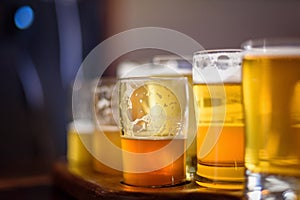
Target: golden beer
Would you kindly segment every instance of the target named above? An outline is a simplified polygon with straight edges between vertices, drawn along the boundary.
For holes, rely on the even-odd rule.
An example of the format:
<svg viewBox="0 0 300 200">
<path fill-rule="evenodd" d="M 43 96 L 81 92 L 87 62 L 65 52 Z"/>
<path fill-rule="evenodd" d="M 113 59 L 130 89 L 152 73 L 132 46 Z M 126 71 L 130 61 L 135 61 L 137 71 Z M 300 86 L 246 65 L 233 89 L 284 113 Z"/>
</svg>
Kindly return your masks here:
<svg viewBox="0 0 300 200">
<path fill-rule="evenodd" d="M 217 189 L 231 189 L 235 190 L 243 188 L 244 176 L 244 119 L 241 95 L 241 49 L 219 49 L 217 50 L 207 50 L 195 52 L 193 58 L 193 88 L 195 99 L 197 126 L 197 171 L 196 182 L 201 186 Z"/>
<path fill-rule="evenodd" d="M 246 141 L 245 164 L 247 169 L 253 173 L 275 174 L 293 176 L 300 176 L 300 81 L 300 48 L 296 49 L 274 49 L 274 51 L 248 53 L 244 56 L 243 63 L 243 91 L 245 108 L 246 128 Z"/>
<path fill-rule="evenodd" d="M 102 173 L 111 174 L 119 174 L 122 172 L 121 171 L 113 168 L 104 163 L 101 162 L 101 159 L 106 160 L 104 161 L 112 159 L 117 163 L 116 166 L 121 166 L 122 157 L 121 144 L 120 129 L 116 126 L 102 125 L 101 128 L 103 130 L 96 129 L 94 133 L 93 140 L 93 155 L 95 156 L 93 159 L 93 169 L 98 172 Z M 110 143 L 107 144 L 102 137 L 106 137 L 108 139 Z M 119 148 L 113 149 L 110 147 L 114 146 Z"/>
<path fill-rule="evenodd" d="M 94 128 L 91 122 L 86 121 L 82 120 L 77 120 L 79 121 L 71 122 L 68 127 L 67 138 L 67 155 L 68 163 L 72 166 L 76 166 L 81 165 L 90 166 L 92 162 L 93 157 L 90 152 L 91 148 L 92 138 Z"/>
<path fill-rule="evenodd" d="M 113 77 L 101 77 L 98 81 L 94 92 L 94 108 L 95 114 L 94 119 L 95 129 L 93 137 L 93 153 L 94 157 L 93 162 L 93 169 L 98 172 L 113 175 L 121 173 L 122 169 L 122 158 L 121 141 L 120 130 L 115 121 L 113 113 L 113 110 L 117 109 L 117 102 L 112 99 L 114 93 L 117 80 Z"/>
<path fill-rule="evenodd" d="M 138 160 L 131 160 L 123 163 L 124 172 L 123 174 L 124 182 L 129 185 L 150 186 L 173 185 L 180 183 L 185 180 L 185 154 L 183 154 L 168 165 L 154 171 L 146 172 L 142 173 L 126 172 L 127 171 L 138 171 L 137 166 L 140 164 Z M 154 168 L 156 167 L 159 160 L 166 160 L 171 157 L 176 157 L 176 152 L 180 151 L 184 152 L 185 143 L 185 139 L 166 139 L 148 139 L 137 139 L 121 138 L 123 150 L 135 153 L 150 153 L 161 149 L 170 143 L 171 149 L 162 150 L 160 157 L 153 156 L 149 155 L 149 157 L 143 160 L 144 164 Z M 124 161 L 130 159 L 125 156 L 128 154 L 123 154 Z"/>
<path fill-rule="evenodd" d="M 241 96 L 241 83 L 225 83 L 223 84 L 194 84 L 193 88 L 198 112 L 197 137 L 197 158 L 198 162 L 197 169 L 197 174 L 199 178 L 197 182 L 199 185 L 208 187 L 228 189 L 241 189 L 244 178 L 244 134 L 243 111 Z"/>
</svg>

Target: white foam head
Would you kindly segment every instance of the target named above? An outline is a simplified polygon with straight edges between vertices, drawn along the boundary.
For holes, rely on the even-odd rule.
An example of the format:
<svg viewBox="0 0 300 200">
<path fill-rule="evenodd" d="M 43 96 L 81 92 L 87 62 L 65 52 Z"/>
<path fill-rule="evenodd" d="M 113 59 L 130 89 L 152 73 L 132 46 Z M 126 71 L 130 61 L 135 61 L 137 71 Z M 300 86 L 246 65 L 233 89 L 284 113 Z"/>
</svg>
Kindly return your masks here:
<svg viewBox="0 0 300 200">
<path fill-rule="evenodd" d="M 256 56 L 260 55 L 273 56 L 300 56 L 300 45 L 299 47 L 293 46 L 285 46 L 283 47 L 270 47 L 254 48 L 246 50 L 245 51 L 243 54 L 246 55 L 251 55 Z"/>
<path fill-rule="evenodd" d="M 71 122 L 70 122 L 68 126 L 68 130 L 75 130 L 80 134 L 92 134 L 94 130 L 94 126 L 92 122 L 88 120 L 76 120 Z"/>
<path fill-rule="evenodd" d="M 209 83 L 241 83 L 241 61 L 242 55 L 240 50 L 230 50 L 224 49 L 226 50 L 216 50 L 196 52 L 193 59 L 193 83 L 200 83 L 204 84 Z"/>
<path fill-rule="evenodd" d="M 160 64 L 146 63 L 142 64 L 132 63 L 123 63 L 118 66 L 117 72 L 117 76 L 122 78 L 135 77 L 139 77 L 160 76 L 178 76 L 187 74 L 191 74 L 191 69 L 184 69 L 178 68 L 178 64 L 171 61 L 164 63 Z"/>
<path fill-rule="evenodd" d="M 108 125 L 98 125 L 101 127 L 99 127 L 102 131 L 109 132 L 116 132 L 120 131 L 119 127 L 118 126 Z"/>
</svg>

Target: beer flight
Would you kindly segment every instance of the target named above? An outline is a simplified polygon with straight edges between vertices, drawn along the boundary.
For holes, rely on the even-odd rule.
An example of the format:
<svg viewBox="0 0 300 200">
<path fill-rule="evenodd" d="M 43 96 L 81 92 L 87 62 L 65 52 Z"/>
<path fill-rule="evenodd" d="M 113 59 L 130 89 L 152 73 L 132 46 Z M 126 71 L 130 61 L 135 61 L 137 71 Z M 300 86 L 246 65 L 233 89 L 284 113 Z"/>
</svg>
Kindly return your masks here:
<svg viewBox="0 0 300 200">
<path fill-rule="evenodd" d="M 103 95 L 95 94 L 93 105 L 97 112 L 94 118 L 97 129 L 92 133 L 93 149 L 91 155 L 94 169 L 101 173 L 122 175 L 120 183 L 134 187 L 148 187 L 152 188 L 169 187 L 195 182 L 200 187 L 210 188 L 216 190 L 243 190 L 247 199 L 286 199 L 287 194 L 294 199 L 300 198 L 300 40 L 292 39 L 258 39 L 244 42 L 241 49 L 223 49 L 198 51 L 192 56 L 190 73 L 186 74 L 176 73 L 151 75 L 136 77 L 120 77 L 114 81 L 108 100 L 102 102 Z M 113 153 L 108 159 L 118 159 L 120 169 L 103 162 L 106 151 Z M 112 147 L 101 145 L 100 138 L 101 131 L 110 136 L 106 136 Z M 104 85 L 104 76 L 97 85 L 97 89 Z M 109 105 L 107 110 L 96 109 L 104 105 Z M 98 116 L 112 119 L 109 123 Z M 107 133 L 107 127 L 114 127 L 113 131 Z M 161 64 L 156 64 L 158 71 Z M 100 113 L 105 110 L 105 114 Z"/>
</svg>

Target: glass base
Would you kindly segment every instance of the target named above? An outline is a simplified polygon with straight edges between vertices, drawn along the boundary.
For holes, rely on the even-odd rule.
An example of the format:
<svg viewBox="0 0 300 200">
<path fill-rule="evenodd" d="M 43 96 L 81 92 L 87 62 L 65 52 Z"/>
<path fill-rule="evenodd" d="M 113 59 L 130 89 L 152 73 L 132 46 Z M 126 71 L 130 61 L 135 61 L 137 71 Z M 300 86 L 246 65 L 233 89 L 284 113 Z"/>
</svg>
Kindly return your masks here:
<svg viewBox="0 0 300 200">
<path fill-rule="evenodd" d="M 207 179 L 203 177 L 196 176 L 196 183 L 201 186 L 204 187 L 213 189 L 228 190 L 242 190 L 244 187 L 244 183 L 242 182 L 233 182 L 223 181 L 213 180 Z"/>
<path fill-rule="evenodd" d="M 209 188 L 217 189 L 234 190 L 242 190 L 244 187 L 244 167 L 223 167 L 209 166 L 197 164 L 197 168 L 196 183 L 201 186 Z"/>
<path fill-rule="evenodd" d="M 247 177 L 245 186 L 246 198 L 250 200 L 293 200 L 300 199 L 300 177 L 294 177 L 279 175 L 275 175 L 256 173 L 251 172 L 247 169 L 246 174 Z"/>
</svg>

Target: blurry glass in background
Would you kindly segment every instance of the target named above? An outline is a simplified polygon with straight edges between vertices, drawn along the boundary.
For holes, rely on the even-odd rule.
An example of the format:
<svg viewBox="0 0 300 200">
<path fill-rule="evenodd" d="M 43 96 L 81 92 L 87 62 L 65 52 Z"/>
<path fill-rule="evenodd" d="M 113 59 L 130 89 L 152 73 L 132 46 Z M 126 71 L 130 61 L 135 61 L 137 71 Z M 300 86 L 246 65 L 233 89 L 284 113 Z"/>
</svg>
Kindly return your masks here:
<svg viewBox="0 0 300 200">
<path fill-rule="evenodd" d="M 92 125 L 90 121 L 86 121 L 82 120 L 83 121 L 71 122 L 69 124 L 67 134 L 67 159 L 70 166 L 75 166 L 73 167 L 82 166 L 89 166 L 91 165 L 92 157 L 91 153 L 89 151 L 86 147 L 86 146 L 90 146 L 92 142 L 92 134 L 94 130 L 94 126 Z"/>
<path fill-rule="evenodd" d="M 168 70 L 168 74 L 166 71 L 166 74 L 170 76 L 174 75 L 175 76 L 182 75 L 188 78 L 188 80 L 192 87 L 192 56 L 186 56 L 186 58 L 174 55 L 155 55 L 152 62 L 157 65 L 167 66 L 167 67 L 171 69 L 172 70 Z M 163 72 L 162 75 L 165 75 Z"/>
<path fill-rule="evenodd" d="M 83 82 L 83 81 L 70 89 L 75 90 L 80 90 L 85 92 L 81 94 L 79 101 L 73 100 L 73 104 L 72 109 L 77 110 L 80 115 L 75 120 L 75 118 L 70 121 L 68 125 L 67 136 L 67 155 L 68 163 L 73 167 L 82 166 L 86 166 L 91 167 L 92 163 L 92 158 L 91 149 L 94 129 L 93 116 L 93 111 L 92 102 L 90 101 L 92 93 L 92 86 L 91 82 Z"/>
<path fill-rule="evenodd" d="M 94 130 L 92 148 L 94 158 L 93 161 L 93 169 L 99 172 L 109 174 L 116 174 L 121 173 L 122 160 L 122 156 L 120 134 L 120 130 L 114 118 L 114 113 L 113 109 L 118 109 L 117 103 L 112 98 L 113 94 L 116 89 L 116 83 L 117 79 L 113 77 L 101 77 L 99 80 L 95 80 L 98 82 L 95 91 L 93 91 L 94 95 L 94 100 L 93 104 L 94 122 L 95 129 Z M 109 161 L 114 165 L 109 165 Z M 109 140 L 108 144 L 105 139 Z M 118 167 L 120 169 L 115 169 Z"/>
<path fill-rule="evenodd" d="M 188 146 L 186 154 L 186 172 L 187 180 L 193 180 L 196 172 L 197 161 L 196 154 L 196 122 L 195 118 L 194 99 L 192 87 L 193 86 L 192 71 L 192 57 L 183 58 L 179 56 L 171 55 L 158 55 L 153 58 L 153 64 L 166 66 L 174 70 L 170 70 L 164 74 L 161 73 L 162 76 L 168 75 L 169 76 L 183 76 L 188 78 L 189 85 L 189 89 L 188 93 L 189 97 L 189 120 L 187 138 L 187 142 Z"/>
</svg>

